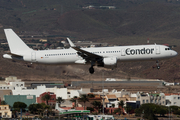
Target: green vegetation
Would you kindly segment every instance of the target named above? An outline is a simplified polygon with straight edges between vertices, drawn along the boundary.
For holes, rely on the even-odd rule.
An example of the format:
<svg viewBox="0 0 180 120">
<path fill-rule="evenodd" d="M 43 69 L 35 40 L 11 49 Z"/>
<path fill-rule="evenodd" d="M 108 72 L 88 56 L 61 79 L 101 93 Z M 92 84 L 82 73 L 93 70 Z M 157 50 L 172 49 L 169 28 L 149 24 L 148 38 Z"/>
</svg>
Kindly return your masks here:
<svg viewBox="0 0 180 120">
<path fill-rule="evenodd" d="M 176 106 L 172 106 L 168 107 L 160 105 L 153 104 L 151 103 L 147 103 L 149 104 L 145 104 L 141 105 L 141 107 L 135 110 L 136 116 L 143 116 L 143 118 L 151 120 L 156 120 L 157 118 L 157 116 L 165 116 L 165 114 L 169 114 L 167 113 L 171 112 L 176 115 L 179 115 L 180 111 L 180 107 Z"/>
<path fill-rule="evenodd" d="M 91 110 L 89 111 L 92 112 L 94 111 L 94 108 L 92 107 L 87 107 L 87 110 Z"/>
<path fill-rule="evenodd" d="M 50 106 L 43 103 L 39 104 L 33 104 L 29 105 L 28 109 L 30 113 L 36 114 L 43 115 L 44 112 L 46 112 L 46 110 L 50 110 Z"/>
<path fill-rule="evenodd" d="M 13 105 L 14 110 L 20 111 L 20 109 L 25 110 L 25 109 L 27 106 L 25 103 L 21 102 L 15 102 Z"/>
<path fill-rule="evenodd" d="M 119 114 L 120 116 L 121 112 L 121 110 L 122 109 L 118 108 L 114 110 L 114 114 Z"/>
<path fill-rule="evenodd" d="M 48 104 L 48 102 L 51 98 L 52 97 L 48 94 L 44 94 L 46 95 L 42 96 L 41 100 L 47 101 L 46 102 L 47 106 Z"/>
<path fill-rule="evenodd" d="M 122 100 L 119 102 L 118 103 L 119 109 L 121 106 L 121 111 L 122 109 L 121 113 L 123 113 L 124 103 L 124 101 Z"/>
<path fill-rule="evenodd" d="M 4 101 L 1 101 L 1 105 L 6 105 L 8 104 Z"/>
<path fill-rule="evenodd" d="M 101 102 L 97 101 L 93 101 L 91 104 L 94 106 L 95 110 L 99 111 L 97 112 L 100 113 L 101 111 L 102 106 Z"/>
<path fill-rule="evenodd" d="M 85 103 L 89 101 L 89 97 L 88 99 L 87 95 L 81 95 L 79 99 L 80 101 L 84 103 L 84 111 L 85 109 Z"/>
<path fill-rule="evenodd" d="M 59 102 L 59 108 L 61 106 L 61 102 L 62 103 L 66 100 L 62 99 L 62 97 L 58 97 L 56 100 L 58 104 Z"/>
<path fill-rule="evenodd" d="M 77 96 L 74 96 L 74 97 L 70 99 L 70 101 L 75 103 L 75 106 L 73 107 L 76 107 L 77 102 L 76 104 Z"/>
</svg>

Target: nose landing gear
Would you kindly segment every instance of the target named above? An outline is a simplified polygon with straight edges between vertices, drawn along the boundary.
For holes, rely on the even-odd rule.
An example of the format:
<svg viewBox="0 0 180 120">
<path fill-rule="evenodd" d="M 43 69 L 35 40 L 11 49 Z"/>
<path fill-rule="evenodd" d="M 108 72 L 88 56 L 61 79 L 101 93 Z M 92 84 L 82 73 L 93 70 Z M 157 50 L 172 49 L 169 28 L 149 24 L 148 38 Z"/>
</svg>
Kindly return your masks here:
<svg viewBox="0 0 180 120">
<path fill-rule="evenodd" d="M 157 59 L 156 63 L 158 71 L 160 69 L 159 62 Z"/>
</svg>

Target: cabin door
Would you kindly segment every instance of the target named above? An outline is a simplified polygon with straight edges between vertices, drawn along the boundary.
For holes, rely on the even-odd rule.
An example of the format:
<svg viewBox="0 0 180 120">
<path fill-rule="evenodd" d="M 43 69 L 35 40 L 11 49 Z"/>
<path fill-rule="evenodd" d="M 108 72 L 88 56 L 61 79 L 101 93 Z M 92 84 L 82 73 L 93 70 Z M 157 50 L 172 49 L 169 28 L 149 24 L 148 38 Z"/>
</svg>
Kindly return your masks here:
<svg viewBox="0 0 180 120">
<path fill-rule="evenodd" d="M 36 52 L 32 52 L 31 55 L 31 62 L 36 62 Z"/>
<path fill-rule="evenodd" d="M 155 46 L 156 48 L 156 54 L 160 54 L 160 46 Z"/>
<path fill-rule="evenodd" d="M 125 56 L 125 49 L 121 49 L 121 56 Z"/>
</svg>

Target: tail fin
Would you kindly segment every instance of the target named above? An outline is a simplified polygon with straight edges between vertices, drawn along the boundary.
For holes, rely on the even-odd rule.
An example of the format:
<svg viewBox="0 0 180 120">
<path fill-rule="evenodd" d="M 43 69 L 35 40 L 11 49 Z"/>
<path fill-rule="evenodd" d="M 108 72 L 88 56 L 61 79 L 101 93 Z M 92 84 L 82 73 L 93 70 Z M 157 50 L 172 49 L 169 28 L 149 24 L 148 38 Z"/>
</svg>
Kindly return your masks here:
<svg viewBox="0 0 180 120">
<path fill-rule="evenodd" d="M 33 50 L 29 48 L 21 39 L 12 29 L 4 29 L 4 30 L 8 43 L 11 53 L 16 54 L 21 54 L 25 51 L 31 51 Z"/>
</svg>

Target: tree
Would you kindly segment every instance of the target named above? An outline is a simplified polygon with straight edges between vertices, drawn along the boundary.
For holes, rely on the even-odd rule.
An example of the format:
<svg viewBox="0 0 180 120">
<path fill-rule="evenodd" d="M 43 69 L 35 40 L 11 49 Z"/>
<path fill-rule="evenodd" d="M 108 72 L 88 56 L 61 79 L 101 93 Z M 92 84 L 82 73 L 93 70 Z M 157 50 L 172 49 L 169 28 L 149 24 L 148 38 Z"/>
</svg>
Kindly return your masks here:
<svg viewBox="0 0 180 120">
<path fill-rule="evenodd" d="M 75 103 L 75 108 L 76 106 L 76 104 L 77 96 L 74 96 L 74 97 L 70 99 L 70 101 Z"/>
<path fill-rule="evenodd" d="M 141 116 L 142 114 L 144 119 L 153 120 L 157 120 L 157 117 L 155 115 L 155 111 L 157 111 L 158 105 L 152 103 L 148 103 L 146 104 L 142 104 L 141 107 L 135 110 L 136 114 L 136 115 Z"/>
<path fill-rule="evenodd" d="M 120 116 L 121 112 L 121 110 L 122 109 L 118 108 L 114 110 L 114 114 L 118 113 Z"/>
<path fill-rule="evenodd" d="M 47 106 L 48 104 L 49 99 L 50 101 L 51 96 L 48 94 L 44 94 L 46 95 L 42 96 L 41 100 L 46 101 Z"/>
<path fill-rule="evenodd" d="M 25 103 L 21 102 L 16 102 L 13 104 L 13 108 L 17 109 L 19 112 L 21 108 L 22 109 L 24 110 L 27 106 Z"/>
<path fill-rule="evenodd" d="M 81 95 L 81 98 L 80 96 L 79 100 L 84 103 L 84 111 L 85 109 L 85 103 L 90 100 L 88 99 L 87 95 Z"/>
<path fill-rule="evenodd" d="M 35 114 L 37 112 L 37 108 L 38 109 L 36 104 L 30 104 L 28 108 L 28 109 L 30 112 Z"/>
<path fill-rule="evenodd" d="M 96 111 L 97 109 L 99 114 L 99 111 L 102 105 L 101 102 L 97 101 L 93 101 L 91 104 L 96 108 Z"/>
<path fill-rule="evenodd" d="M 165 115 L 168 111 L 167 107 L 165 106 L 159 105 L 155 105 L 155 108 L 154 113 L 156 114 L 160 114 L 160 116 L 165 116 Z"/>
<path fill-rule="evenodd" d="M 113 109 L 115 106 L 115 104 L 112 104 Z"/>
<path fill-rule="evenodd" d="M 94 98 L 96 96 L 93 94 L 89 94 L 88 97 L 90 98 Z"/>
<path fill-rule="evenodd" d="M 121 108 L 123 114 L 123 111 L 124 103 L 122 99 L 120 102 L 118 102 L 119 109 L 121 105 L 122 110 Z"/>
<path fill-rule="evenodd" d="M 1 105 L 6 105 L 8 104 L 4 101 L 1 101 Z"/>
<path fill-rule="evenodd" d="M 59 102 L 59 108 L 61 106 L 61 102 L 62 103 L 66 100 L 62 99 L 62 97 L 58 97 L 56 100 L 58 104 Z"/>
<path fill-rule="evenodd" d="M 94 108 L 90 107 L 87 107 L 87 110 L 90 110 L 92 113 L 94 110 Z"/>
<path fill-rule="evenodd" d="M 43 103 L 39 104 L 33 104 L 29 105 L 28 110 L 32 113 L 37 114 L 35 113 L 42 114 L 45 110 L 50 108 L 50 106 L 45 104 L 46 103 Z"/>
<path fill-rule="evenodd" d="M 125 106 L 126 111 L 128 114 L 133 110 L 132 106 L 126 103 L 126 108 Z"/>
</svg>

